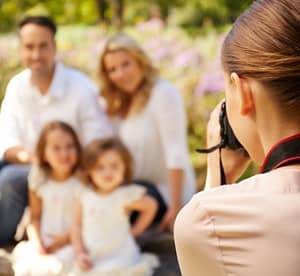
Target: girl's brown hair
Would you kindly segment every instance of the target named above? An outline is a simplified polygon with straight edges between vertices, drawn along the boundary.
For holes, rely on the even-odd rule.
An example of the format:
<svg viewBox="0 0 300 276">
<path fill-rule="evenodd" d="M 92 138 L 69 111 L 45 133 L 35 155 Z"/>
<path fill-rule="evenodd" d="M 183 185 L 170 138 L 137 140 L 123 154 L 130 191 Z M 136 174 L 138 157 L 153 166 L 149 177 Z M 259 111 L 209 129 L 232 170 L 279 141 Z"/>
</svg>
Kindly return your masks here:
<svg viewBox="0 0 300 276">
<path fill-rule="evenodd" d="M 134 39 L 122 33 L 118 33 L 110 37 L 107 41 L 102 51 L 99 62 L 99 75 L 101 91 L 101 94 L 106 100 L 107 113 L 111 116 L 123 116 L 128 110 L 128 115 L 133 115 L 138 113 L 143 110 L 150 97 L 151 91 L 156 80 L 157 80 L 158 72 L 147 55 Z M 136 93 L 133 99 L 129 93 L 125 93 L 119 89 L 109 80 L 107 71 L 105 67 L 104 61 L 106 54 L 118 51 L 125 51 L 134 58 L 135 58 L 140 65 L 143 71 L 144 79 L 137 94 Z"/>
<path fill-rule="evenodd" d="M 38 140 L 36 148 L 36 155 L 38 163 L 38 165 L 44 172 L 48 173 L 51 169 L 50 165 L 49 164 L 45 158 L 45 149 L 47 145 L 47 138 L 49 134 L 53 131 L 58 129 L 63 131 L 71 136 L 74 142 L 76 148 L 77 154 L 77 161 L 73 169 L 73 172 L 75 172 L 77 168 L 78 168 L 80 164 L 81 154 L 81 145 L 77 136 L 77 135 L 72 127 L 66 123 L 61 121 L 53 121 L 45 125 L 40 134 L 39 140 Z"/>
<path fill-rule="evenodd" d="M 133 171 L 133 161 L 130 153 L 126 147 L 119 139 L 113 138 L 108 138 L 106 139 L 97 139 L 88 144 L 83 150 L 82 165 L 81 164 L 82 172 L 82 177 L 84 182 L 91 184 L 93 184 L 90 178 L 89 174 L 91 169 L 95 167 L 99 158 L 106 152 L 111 150 L 119 153 L 124 163 L 125 167 L 124 179 L 124 183 L 129 183 L 132 181 Z"/>
<path fill-rule="evenodd" d="M 247 77 L 255 79 L 260 82 L 272 91 L 271 97 L 285 110 L 289 110 L 293 114 L 299 114 L 300 102 L 300 0 L 256 0 L 249 9 L 240 16 L 236 21 L 232 29 L 225 39 L 222 50 L 222 61 L 224 69 L 228 73 L 234 72 L 243 77 Z"/>
</svg>

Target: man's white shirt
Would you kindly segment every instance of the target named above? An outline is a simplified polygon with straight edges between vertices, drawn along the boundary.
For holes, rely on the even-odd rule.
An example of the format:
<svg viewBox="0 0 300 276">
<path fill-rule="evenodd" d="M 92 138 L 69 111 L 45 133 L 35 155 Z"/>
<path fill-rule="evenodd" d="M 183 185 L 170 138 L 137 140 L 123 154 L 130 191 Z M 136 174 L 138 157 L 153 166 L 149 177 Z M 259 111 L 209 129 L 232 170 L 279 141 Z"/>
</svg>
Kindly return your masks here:
<svg viewBox="0 0 300 276">
<path fill-rule="evenodd" d="M 1 108 L 0 119 L 0 128 L 1 132 L 0 147 L 0 156 L 2 156 L 6 150 L 14 146 L 23 145 L 27 151 L 33 152 L 40 133 L 45 124 L 54 120 L 61 120 L 71 125 L 77 133 L 82 144 L 85 144 L 96 138 L 108 137 L 112 135 L 112 131 L 107 119 L 99 104 L 98 91 L 97 86 L 85 75 L 77 70 L 65 67 L 62 63 L 58 62 L 55 67 L 55 71 L 52 82 L 46 95 L 41 95 L 37 87 L 32 84 L 31 79 L 31 71 L 26 69 L 12 78 L 8 84 Z"/>
</svg>

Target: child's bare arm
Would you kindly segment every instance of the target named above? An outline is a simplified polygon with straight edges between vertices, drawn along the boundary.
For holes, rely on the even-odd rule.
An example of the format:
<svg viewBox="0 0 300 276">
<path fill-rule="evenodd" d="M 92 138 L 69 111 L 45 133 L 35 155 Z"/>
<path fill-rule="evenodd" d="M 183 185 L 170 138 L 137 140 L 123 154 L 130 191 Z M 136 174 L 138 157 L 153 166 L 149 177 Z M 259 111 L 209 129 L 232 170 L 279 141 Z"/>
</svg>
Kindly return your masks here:
<svg viewBox="0 0 300 276">
<path fill-rule="evenodd" d="M 70 243 L 70 231 L 68 231 L 64 233 L 59 235 L 52 235 L 52 237 L 51 237 L 53 241 L 51 245 L 46 248 L 48 253 L 52 253 L 56 251 L 66 245 Z"/>
<path fill-rule="evenodd" d="M 75 253 L 76 259 L 78 264 L 82 269 L 87 270 L 91 268 L 92 267 L 92 263 L 89 257 L 88 253 L 85 248 L 82 239 L 82 214 L 81 205 L 79 201 L 76 201 L 74 205 L 74 210 L 72 227 L 71 232 L 71 240 Z"/>
<path fill-rule="evenodd" d="M 125 208 L 131 211 L 138 211 L 139 213 L 138 217 L 131 229 L 132 234 L 136 237 L 143 233 L 153 220 L 158 208 L 158 203 L 153 198 L 148 196 L 144 196 L 144 197 L 131 203 Z"/>
<path fill-rule="evenodd" d="M 30 218 L 30 223 L 27 228 L 27 232 L 29 240 L 33 242 L 33 243 L 37 248 L 39 252 L 43 254 L 47 254 L 47 251 L 43 243 L 40 232 L 40 225 L 42 209 L 42 201 L 35 191 L 30 190 L 29 193 Z"/>
<path fill-rule="evenodd" d="M 80 203 L 76 201 L 74 205 L 74 209 L 72 226 L 71 231 L 71 239 L 73 247 L 74 247 L 75 253 L 85 251 L 81 235 L 81 222 L 82 220 L 81 215 L 82 217 L 81 211 L 81 207 Z"/>
</svg>

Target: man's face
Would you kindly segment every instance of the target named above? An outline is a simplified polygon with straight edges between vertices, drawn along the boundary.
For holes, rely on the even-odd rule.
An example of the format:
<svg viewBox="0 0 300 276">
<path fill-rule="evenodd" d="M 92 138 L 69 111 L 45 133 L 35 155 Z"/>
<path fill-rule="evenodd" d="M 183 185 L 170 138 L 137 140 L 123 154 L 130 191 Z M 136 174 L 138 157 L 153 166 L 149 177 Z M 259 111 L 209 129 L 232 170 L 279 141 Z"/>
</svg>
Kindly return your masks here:
<svg viewBox="0 0 300 276">
<path fill-rule="evenodd" d="M 53 33 L 46 27 L 34 24 L 29 23 L 21 28 L 19 33 L 20 39 L 20 51 L 22 63 L 31 70 L 33 75 L 43 77 L 53 73 L 55 63 L 56 47 Z"/>
</svg>

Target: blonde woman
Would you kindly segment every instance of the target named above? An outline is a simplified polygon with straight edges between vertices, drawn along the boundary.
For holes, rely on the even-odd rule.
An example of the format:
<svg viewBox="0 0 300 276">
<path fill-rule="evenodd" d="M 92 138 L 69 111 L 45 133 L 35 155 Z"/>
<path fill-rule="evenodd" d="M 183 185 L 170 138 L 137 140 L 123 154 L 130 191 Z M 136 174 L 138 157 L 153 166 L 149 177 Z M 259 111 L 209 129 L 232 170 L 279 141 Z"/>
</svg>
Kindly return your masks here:
<svg viewBox="0 0 300 276">
<path fill-rule="evenodd" d="M 184 107 L 180 94 L 172 84 L 160 78 L 157 71 L 144 51 L 132 38 L 124 34 L 116 34 L 109 38 L 104 47 L 99 64 L 99 71 L 101 94 L 106 101 L 107 112 L 111 120 L 116 123 L 116 131 L 123 142 L 129 149 L 134 159 L 135 170 L 134 175 L 136 179 L 152 183 L 154 185 L 147 185 L 150 194 L 156 198 L 160 205 L 156 219 L 160 221 L 158 231 L 168 230 L 172 231 L 175 218 L 182 205 L 190 199 L 195 190 L 195 177 L 189 161 L 186 127 L 186 119 Z"/>
</svg>

